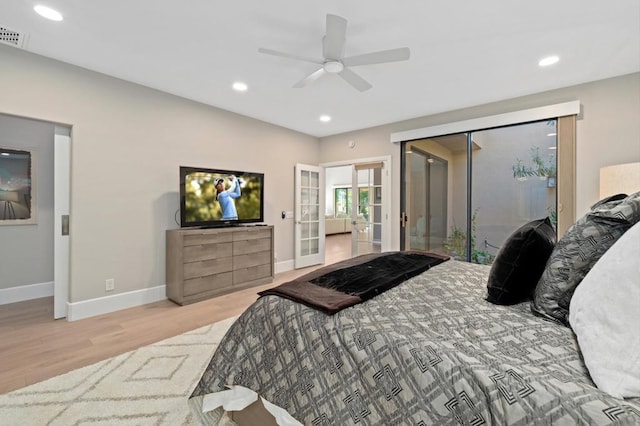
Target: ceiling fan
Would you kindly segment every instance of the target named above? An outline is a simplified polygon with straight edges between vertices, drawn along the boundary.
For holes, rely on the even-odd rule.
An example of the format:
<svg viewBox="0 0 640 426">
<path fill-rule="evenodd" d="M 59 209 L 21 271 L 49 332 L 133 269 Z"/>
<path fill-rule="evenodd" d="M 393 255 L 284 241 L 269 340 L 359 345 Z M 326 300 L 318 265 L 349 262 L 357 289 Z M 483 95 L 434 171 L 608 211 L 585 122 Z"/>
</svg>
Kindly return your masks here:
<svg viewBox="0 0 640 426">
<path fill-rule="evenodd" d="M 407 47 L 374 52 L 348 57 L 343 57 L 347 23 L 346 19 L 336 15 L 326 14 L 326 33 L 322 41 L 323 59 L 315 59 L 265 48 L 257 49 L 261 53 L 317 64 L 321 67 L 295 84 L 293 88 L 302 88 L 326 74 L 337 74 L 352 86 L 362 93 L 373 86 L 349 68 L 351 67 L 408 60 L 410 56 L 410 51 Z"/>
</svg>

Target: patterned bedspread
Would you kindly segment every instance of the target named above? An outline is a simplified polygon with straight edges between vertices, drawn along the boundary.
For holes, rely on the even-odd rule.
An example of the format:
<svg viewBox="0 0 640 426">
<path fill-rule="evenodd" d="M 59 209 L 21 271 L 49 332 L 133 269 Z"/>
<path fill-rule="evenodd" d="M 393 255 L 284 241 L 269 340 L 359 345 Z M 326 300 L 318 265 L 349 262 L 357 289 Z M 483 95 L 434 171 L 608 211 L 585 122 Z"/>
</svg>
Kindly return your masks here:
<svg viewBox="0 0 640 426">
<path fill-rule="evenodd" d="M 261 298 L 245 312 L 231 328 L 206 369 L 189 402 L 194 410 L 199 406 L 203 395 L 225 389 L 225 384 L 238 384 L 254 390 L 269 401 L 284 408 L 305 425 L 425 425 L 640 424 L 640 399 L 617 400 L 595 388 L 580 357 L 572 330 L 530 314 L 529 305 L 495 306 L 483 300 L 489 267 L 451 260 L 439 265 L 373 299 L 330 316 L 283 298 L 271 295 Z M 203 422 L 215 421 L 219 413 L 211 413 L 201 418 Z"/>
</svg>

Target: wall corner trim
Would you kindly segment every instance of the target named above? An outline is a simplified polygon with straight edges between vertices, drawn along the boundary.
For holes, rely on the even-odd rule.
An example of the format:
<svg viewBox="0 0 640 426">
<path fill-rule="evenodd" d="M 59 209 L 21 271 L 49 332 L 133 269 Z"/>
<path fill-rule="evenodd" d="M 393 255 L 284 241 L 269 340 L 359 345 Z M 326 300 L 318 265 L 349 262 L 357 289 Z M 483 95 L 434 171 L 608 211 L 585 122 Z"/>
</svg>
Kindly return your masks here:
<svg viewBox="0 0 640 426">
<path fill-rule="evenodd" d="M 74 321 L 95 316 L 142 305 L 159 301 L 166 299 L 166 286 L 162 285 L 154 287 L 97 298 L 67 304 L 67 321 Z"/>
</svg>

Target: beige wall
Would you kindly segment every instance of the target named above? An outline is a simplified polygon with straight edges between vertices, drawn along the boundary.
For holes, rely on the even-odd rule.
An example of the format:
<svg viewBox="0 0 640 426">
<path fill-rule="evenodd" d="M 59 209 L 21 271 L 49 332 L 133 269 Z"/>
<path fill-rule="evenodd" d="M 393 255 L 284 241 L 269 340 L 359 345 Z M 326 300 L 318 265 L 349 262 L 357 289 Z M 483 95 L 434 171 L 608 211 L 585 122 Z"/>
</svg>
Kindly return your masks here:
<svg viewBox="0 0 640 426">
<path fill-rule="evenodd" d="M 580 217 L 588 210 L 590 205 L 598 200 L 599 167 L 640 160 L 640 76 L 640 72 L 629 75 L 598 81 L 504 101 L 414 119 L 349 133 L 322 138 L 321 162 L 326 162 L 380 155 L 392 155 L 392 193 L 391 224 L 398 224 L 400 219 L 399 207 L 400 197 L 398 190 L 400 186 L 400 146 L 389 142 L 391 133 L 509 112 L 575 100 L 579 100 L 582 108 L 577 124 L 576 216 Z M 392 227 L 392 249 L 399 248 L 399 232 L 397 227 Z M 355 148 L 349 150 L 347 143 L 350 139 L 356 142 Z M 412 102 L 428 102 L 428 100 L 407 99 Z"/>
<path fill-rule="evenodd" d="M 0 113 L 35 118 L 72 125 L 71 180 L 71 303 L 165 284 L 165 229 L 179 227 L 173 219 L 179 203 L 178 166 L 183 165 L 265 172 L 265 222 L 275 225 L 275 250 L 279 261 L 293 258 L 293 221 L 280 219 L 280 211 L 293 209 L 294 166 L 296 162 L 316 164 L 319 156 L 319 144 L 316 138 L 82 69 L 0 45 Z M 104 293 L 106 278 L 115 278 L 115 292 Z"/>
</svg>

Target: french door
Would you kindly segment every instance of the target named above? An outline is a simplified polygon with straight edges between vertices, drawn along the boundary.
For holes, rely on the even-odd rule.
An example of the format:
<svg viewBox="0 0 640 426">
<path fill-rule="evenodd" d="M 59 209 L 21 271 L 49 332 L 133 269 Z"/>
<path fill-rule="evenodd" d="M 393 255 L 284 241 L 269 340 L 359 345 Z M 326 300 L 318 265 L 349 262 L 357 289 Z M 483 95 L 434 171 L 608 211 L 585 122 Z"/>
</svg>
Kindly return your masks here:
<svg viewBox="0 0 640 426">
<path fill-rule="evenodd" d="M 351 213 L 352 256 L 356 256 L 371 253 L 376 253 L 381 251 L 383 233 L 383 224 L 385 217 L 383 206 L 383 200 L 386 195 L 383 190 L 383 178 L 385 173 L 384 162 L 377 162 L 354 164 L 352 176 L 352 197 L 353 207 Z"/>
<path fill-rule="evenodd" d="M 302 164 L 296 164 L 295 169 L 295 228 L 294 232 L 295 246 L 294 266 L 296 269 L 324 263 L 325 249 L 325 232 L 324 213 L 325 207 L 324 184 L 324 169 L 320 167 Z"/>
</svg>

